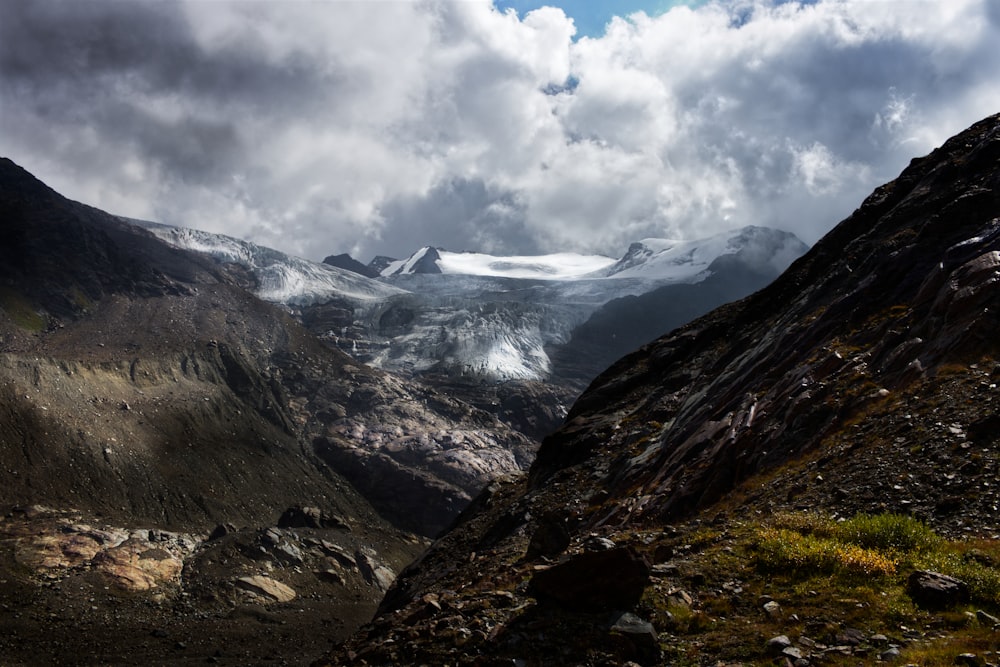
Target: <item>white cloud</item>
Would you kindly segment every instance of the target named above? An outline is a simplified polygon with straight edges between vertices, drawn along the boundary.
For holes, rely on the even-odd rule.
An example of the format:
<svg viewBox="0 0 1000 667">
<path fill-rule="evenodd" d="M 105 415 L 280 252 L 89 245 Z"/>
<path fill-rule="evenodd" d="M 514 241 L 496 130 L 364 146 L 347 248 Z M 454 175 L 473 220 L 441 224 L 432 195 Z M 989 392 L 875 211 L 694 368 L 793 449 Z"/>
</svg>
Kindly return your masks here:
<svg viewBox="0 0 1000 667">
<path fill-rule="evenodd" d="M 118 213 L 229 233 L 312 258 L 347 250 L 366 260 L 376 252 L 401 255 L 422 244 L 523 252 L 567 249 L 620 253 L 630 241 L 649 236 L 698 237 L 743 224 L 777 225 L 814 241 L 906 163 L 1000 106 L 995 74 L 1000 68 L 1000 14 L 992 0 L 912 1 L 822 0 L 814 4 L 735 0 L 612 21 L 604 37 L 573 40 L 574 26 L 560 9 L 542 8 L 524 16 L 496 11 L 487 0 L 396 2 L 234 2 L 138 3 L 39 0 L 12 4 L 0 28 L 0 150 L 67 195 Z"/>
</svg>

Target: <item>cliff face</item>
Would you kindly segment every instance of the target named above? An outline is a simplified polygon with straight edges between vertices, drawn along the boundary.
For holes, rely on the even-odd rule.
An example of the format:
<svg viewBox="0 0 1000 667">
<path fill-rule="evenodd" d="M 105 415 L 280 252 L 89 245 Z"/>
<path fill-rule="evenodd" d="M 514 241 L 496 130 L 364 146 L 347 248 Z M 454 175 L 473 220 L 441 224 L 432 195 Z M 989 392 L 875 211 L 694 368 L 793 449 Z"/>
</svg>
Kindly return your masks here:
<svg viewBox="0 0 1000 667">
<path fill-rule="evenodd" d="M 986 549 L 996 551 L 998 450 L 1000 341 L 1000 115 L 983 120 L 907 168 L 896 180 L 876 190 L 858 209 L 766 289 L 685 325 L 621 360 L 596 379 L 572 409 L 564 427 L 545 440 L 527 477 L 496 482 L 479 498 L 452 531 L 400 577 L 370 631 L 356 636 L 342 654 L 372 662 L 456 660 L 493 664 L 514 660 L 601 664 L 633 660 L 653 664 L 667 654 L 711 665 L 718 658 L 766 660 L 765 633 L 826 637 L 822 649 L 790 647 L 817 657 L 852 623 L 867 623 L 863 640 L 902 613 L 907 623 L 934 625 L 920 611 L 838 612 L 838 595 L 801 601 L 802 614 L 770 614 L 754 602 L 779 596 L 759 572 L 768 562 L 756 524 L 804 508 L 831 518 L 892 512 L 916 517 L 944 536 L 981 535 Z M 907 562 L 896 559 L 891 576 L 902 576 Z M 881 584 L 895 592 L 898 581 L 890 577 Z M 643 616 L 622 621 L 623 611 Z M 782 594 L 793 597 L 794 581 Z"/>
</svg>

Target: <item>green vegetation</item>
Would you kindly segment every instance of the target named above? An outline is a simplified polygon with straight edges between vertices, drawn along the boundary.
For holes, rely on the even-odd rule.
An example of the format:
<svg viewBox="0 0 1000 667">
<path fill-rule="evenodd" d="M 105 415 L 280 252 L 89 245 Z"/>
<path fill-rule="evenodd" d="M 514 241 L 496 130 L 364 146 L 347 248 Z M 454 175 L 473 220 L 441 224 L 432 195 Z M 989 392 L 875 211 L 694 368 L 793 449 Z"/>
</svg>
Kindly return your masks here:
<svg viewBox="0 0 1000 667">
<path fill-rule="evenodd" d="M 7 287 L 0 287 L 0 309 L 4 310 L 15 324 L 20 328 L 36 332 L 42 331 L 46 325 L 46 318 L 41 314 L 19 293 Z"/>
<path fill-rule="evenodd" d="M 1000 651 L 994 631 L 976 620 L 975 611 L 982 609 L 995 615 L 1000 609 L 1000 541 L 992 539 L 949 540 L 935 533 L 926 523 L 902 514 L 860 514 L 843 521 L 814 512 L 785 512 L 756 520 L 729 522 L 715 527 L 693 526 L 670 543 L 685 556 L 674 579 L 659 580 L 646 591 L 640 610 L 662 633 L 663 654 L 683 664 L 682 652 L 691 665 L 708 658 L 769 665 L 763 644 L 775 635 L 806 636 L 825 643 L 846 628 L 859 628 L 868 636 L 878 633 L 898 638 L 903 631 L 923 639 L 906 644 L 903 653 L 908 664 L 949 666 L 960 652 Z M 909 574 L 922 568 L 959 578 L 970 586 L 971 603 L 945 612 L 917 607 L 906 591 Z M 693 597 L 692 605 L 683 604 L 676 591 L 678 578 Z M 781 604 L 779 613 L 765 613 L 761 600 L 772 599 Z M 832 664 L 857 664 L 857 657 L 829 655 Z M 692 646 L 698 646 L 698 655 L 692 655 Z"/>
<path fill-rule="evenodd" d="M 925 524 L 910 516 L 895 514 L 860 514 L 848 520 L 839 522 L 816 514 L 778 514 L 769 525 L 758 528 L 749 544 L 752 563 L 762 572 L 789 572 L 801 578 L 835 574 L 858 574 L 884 576 L 917 569 L 931 569 L 963 580 L 969 584 L 973 600 L 990 605 L 1000 605 L 1000 571 L 996 566 L 1000 561 L 1000 546 L 994 542 L 950 542 L 937 535 Z"/>
<path fill-rule="evenodd" d="M 910 516 L 895 514 L 880 514 L 876 515 L 860 514 L 846 521 L 836 524 L 833 536 L 847 543 L 887 554 L 901 555 L 916 552 L 926 552 L 939 548 L 945 541 L 938 536 L 925 524 Z"/>
<path fill-rule="evenodd" d="M 759 571 L 770 573 L 791 571 L 802 576 L 837 574 L 891 575 L 897 571 L 897 561 L 891 557 L 877 551 L 834 539 L 806 535 L 785 529 L 765 528 L 760 531 L 752 545 L 753 559 Z"/>
</svg>

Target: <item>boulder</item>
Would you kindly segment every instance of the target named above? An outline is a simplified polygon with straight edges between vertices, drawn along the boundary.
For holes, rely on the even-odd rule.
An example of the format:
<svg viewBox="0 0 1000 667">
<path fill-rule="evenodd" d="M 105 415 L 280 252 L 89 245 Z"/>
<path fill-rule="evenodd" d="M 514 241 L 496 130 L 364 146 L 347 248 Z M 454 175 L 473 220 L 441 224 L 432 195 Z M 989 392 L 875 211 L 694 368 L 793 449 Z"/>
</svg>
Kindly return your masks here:
<svg viewBox="0 0 1000 667">
<path fill-rule="evenodd" d="M 970 597 L 968 585 L 962 581 L 940 573 L 917 570 L 908 577 L 907 592 L 917 605 L 932 609 L 947 609 L 969 601 Z"/>
<path fill-rule="evenodd" d="M 377 560 L 374 553 L 357 550 L 354 555 L 354 559 L 357 567 L 367 583 L 376 585 L 380 590 L 387 591 L 395 579 L 395 573 Z"/>
<path fill-rule="evenodd" d="M 768 655 L 775 656 L 781 655 L 785 649 L 791 646 L 791 640 L 785 635 L 778 635 L 768 640 L 765 645 L 765 650 L 767 651 Z"/>
<path fill-rule="evenodd" d="M 251 593 L 256 596 L 272 601 L 280 603 L 288 602 L 292 600 L 296 597 L 296 592 L 288 586 L 269 577 L 258 575 L 252 576 L 242 577 L 236 580 L 236 586 Z"/>
<path fill-rule="evenodd" d="M 208 541 L 213 541 L 231 534 L 237 532 L 237 529 L 234 524 L 227 522 L 226 523 L 218 524 L 211 532 L 208 537 Z"/>
<path fill-rule="evenodd" d="M 350 528 L 346 521 L 342 518 L 311 506 L 294 506 L 285 510 L 277 522 L 278 528 L 305 528 L 324 529 L 333 528 L 349 530 Z"/>
<path fill-rule="evenodd" d="M 538 557 L 554 558 L 563 552 L 569 545 L 571 540 L 569 532 L 565 522 L 556 517 L 546 517 L 535 530 L 530 540 L 525 556 L 529 560 L 533 560 Z"/>
<path fill-rule="evenodd" d="M 132 592 L 145 591 L 166 584 L 179 584 L 184 560 L 166 549 L 152 548 L 148 540 L 130 539 L 120 545 L 100 552 L 92 559 L 92 567 L 113 582 L 118 588 Z"/>
<path fill-rule="evenodd" d="M 641 664 L 658 664 L 661 656 L 658 636 L 652 624 L 630 612 L 626 612 L 616 616 L 611 626 L 611 633 L 624 641 L 629 655 L 634 656 Z"/>
<path fill-rule="evenodd" d="M 649 582 L 650 569 L 646 561 L 627 548 L 616 548 L 610 550 L 578 554 L 559 564 L 536 573 L 530 583 L 530 590 L 539 600 L 551 602 L 570 609 L 586 611 L 628 610 L 637 604 Z"/>
</svg>

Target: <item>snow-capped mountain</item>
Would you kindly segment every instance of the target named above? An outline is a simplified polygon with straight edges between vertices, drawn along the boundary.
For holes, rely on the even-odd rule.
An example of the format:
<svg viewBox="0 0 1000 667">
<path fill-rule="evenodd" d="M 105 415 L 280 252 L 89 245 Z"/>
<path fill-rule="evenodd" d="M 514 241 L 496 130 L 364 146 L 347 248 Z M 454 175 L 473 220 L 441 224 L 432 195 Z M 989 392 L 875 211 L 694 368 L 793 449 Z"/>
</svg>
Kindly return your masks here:
<svg viewBox="0 0 1000 667">
<path fill-rule="evenodd" d="M 282 304 L 316 335 L 362 362 L 404 376 L 419 376 L 499 414 L 505 409 L 495 393 L 502 385 L 507 398 L 531 384 L 518 409 L 531 424 L 522 430 L 539 436 L 562 419 L 558 406 L 574 398 L 611 360 L 727 301 L 740 298 L 767 284 L 808 248 L 791 234 L 753 226 L 695 241 L 646 240 L 633 244 L 622 258 L 564 253 L 536 256 L 498 256 L 425 247 L 403 260 L 377 257 L 367 269 L 382 268 L 377 280 L 329 263 L 312 262 L 227 236 L 129 219 L 174 246 L 207 254 L 221 264 L 238 264 L 259 298 Z M 366 268 L 345 256 L 331 259 L 355 271 Z M 540 404 L 535 391 L 549 392 Z"/>
<path fill-rule="evenodd" d="M 532 256 L 499 256 L 469 252 L 458 253 L 428 246 L 422 247 L 406 259 L 387 261 L 381 257 L 379 274 L 383 277 L 422 274 L 451 274 L 541 280 L 578 280 L 635 278 L 663 282 L 697 282 L 704 279 L 712 262 L 721 256 L 740 254 L 748 264 L 766 266 L 780 273 L 808 248 L 794 234 L 766 227 L 748 226 L 737 230 L 720 233 L 704 239 L 684 240 L 648 238 L 632 244 L 619 260 L 602 255 L 585 255 L 573 253 L 560 253 Z"/>
<path fill-rule="evenodd" d="M 594 331 L 637 343 L 667 330 L 684 322 L 658 316 L 643 328 L 632 313 L 628 318 L 609 318 L 612 330 L 616 320 L 627 321 L 631 336 L 610 334 L 605 305 L 627 297 L 637 297 L 671 285 L 705 285 L 704 289 L 683 290 L 673 301 L 683 301 L 684 307 L 668 309 L 689 317 L 764 285 L 807 249 L 790 233 L 753 226 L 695 241 L 649 239 L 633 244 L 622 258 L 566 253 L 532 256 L 501 256 L 424 247 L 402 261 L 379 258 L 384 266 L 377 280 L 327 264 L 312 262 L 228 236 L 132 220 L 173 245 L 207 254 L 221 263 L 234 263 L 246 269 L 255 284 L 255 293 L 265 300 L 284 304 L 314 332 L 365 363 L 407 375 L 426 374 L 493 380 L 546 381 L 569 366 L 576 368 L 573 342 L 577 332 L 593 315 L 602 317 L 600 326 L 588 325 L 587 341 L 595 340 Z M 551 354 L 563 350 L 557 365 Z M 747 271 L 756 278 L 747 282 Z M 719 285 L 733 283 L 732 290 Z"/>
<path fill-rule="evenodd" d="M 145 228 L 166 242 L 177 247 L 207 254 L 221 263 L 235 263 L 249 270 L 257 283 L 255 292 L 258 297 L 270 302 L 301 306 L 322 303 L 336 297 L 363 302 L 380 301 L 402 293 L 400 289 L 382 282 L 365 278 L 356 273 L 326 264 L 309 261 L 246 241 L 222 235 L 145 221 L 127 219 L 126 221 Z"/>
<path fill-rule="evenodd" d="M 719 256 L 740 254 L 750 265 L 768 267 L 780 273 L 809 248 L 793 234 L 775 229 L 756 226 L 749 226 L 738 230 L 721 233 L 701 240 L 673 240 L 650 238 L 632 244 L 624 256 L 609 266 L 598 271 L 596 275 L 611 278 L 635 277 L 678 282 L 695 282 L 694 278 L 704 278 L 704 273 Z"/>
<path fill-rule="evenodd" d="M 622 344 L 638 345 L 730 299 L 739 298 L 771 281 L 808 247 L 790 233 L 761 227 L 747 227 L 700 240 L 684 241 L 649 239 L 634 244 L 619 261 L 606 256 L 565 253 L 537 256 L 496 256 L 423 247 L 406 259 L 386 264 L 381 279 L 407 291 L 409 295 L 390 301 L 370 331 L 377 344 L 369 361 L 384 368 L 410 373 L 442 373 L 498 380 L 545 380 L 567 367 L 583 381 L 590 380 L 573 360 L 577 330 L 598 314 L 601 320 L 585 329 L 590 357 L 596 344 L 616 349 Z M 671 285 L 704 286 L 670 292 L 668 308 L 658 304 L 654 313 L 640 309 L 618 319 L 629 331 L 614 332 L 615 320 L 602 310 L 608 303 L 651 293 Z M 551 354 L 565 348 L 556 367 Z M 620 305 L 614 312 L 625 314 Z"/>
<path fill-rule="evenodd" d="M 616 263 L 613 258 L 600 255 L 584 255 L 573 253 L 561 253 L 532 256 L 497 256 L 480 253 L 466 252 L 458 253 L 425 246 L 406 259 L 392 262 L 380 271 L 383 277 L 419 274 L 453 274 L 539 280 L 572 280 L 579 279 Z"/>
</svg>

